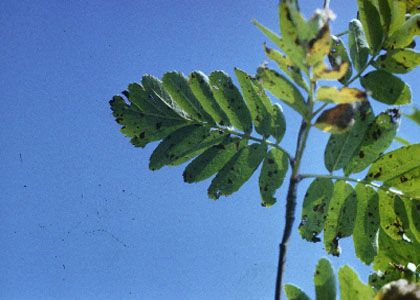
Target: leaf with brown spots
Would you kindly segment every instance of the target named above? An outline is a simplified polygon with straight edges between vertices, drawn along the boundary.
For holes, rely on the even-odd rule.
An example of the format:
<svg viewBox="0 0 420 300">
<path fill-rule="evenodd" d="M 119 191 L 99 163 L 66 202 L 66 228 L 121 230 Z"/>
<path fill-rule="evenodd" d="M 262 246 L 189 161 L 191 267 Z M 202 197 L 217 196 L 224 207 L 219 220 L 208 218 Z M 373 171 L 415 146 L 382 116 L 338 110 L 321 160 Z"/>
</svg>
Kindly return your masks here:
<svg viewBox="0 0 420 300">
<path fill-rule="evenodd" d="M 339 104 L 334 107 L 330 109 L 324 110 L 321 114 L 317 119 L 314 126 L 324 131 L 333 133 L 334 134 L 342 134 L 349 130 L 354 123 L 354 110 L 353 105 L 349 104 Z"/>
<path fill-rule="evenodd" d="M 299 226 L 299 230 L 301 237 L 309 241 L 314 242 L 320 241 L 319 235 L 324 227 L 324 222 L 326 217 L 330 200 L 332 196 L 334 187 L 333 183 L 330 179 L 320 178 L 316 178 L 310 185 L 304 197 L 303 206 L 301 216 L 301 221 Z"/>
<path fill-rule="evenodd" d="M 374 67 L 378 69 L 382 69 L 386 71 L 391 73 L 404 74 L 409 72 L 415 69 L 420 63 L 420 53 L 412 49 L 395 49 L 393 50 L 389 50 L 386 54 L 379 56 L 377 60 L 373 64 Z"/>
<path fill-rule="evenodd" d="M 314 277 L 314 282 L 316 295 L 316 299 L 336 299 L 336 280 L 333 269 L 330 262 L 327 259 L 323 258 L 318 261 L 315 272 Z"/>
<path fill-rule="evenodd" d="M 268 153 L 263 163 L 259 178 L 259 186 L 260 192 L 262 199 L 262 205 L 265 207 L 269 207 L 273 205 L 276 201 L 274 195 L 277 189 L 281 186 L 283 182 L 288 169 L 289 161 L 287 154 L 281 150 L 276 148 L 272 148 Z"/>
</svg>

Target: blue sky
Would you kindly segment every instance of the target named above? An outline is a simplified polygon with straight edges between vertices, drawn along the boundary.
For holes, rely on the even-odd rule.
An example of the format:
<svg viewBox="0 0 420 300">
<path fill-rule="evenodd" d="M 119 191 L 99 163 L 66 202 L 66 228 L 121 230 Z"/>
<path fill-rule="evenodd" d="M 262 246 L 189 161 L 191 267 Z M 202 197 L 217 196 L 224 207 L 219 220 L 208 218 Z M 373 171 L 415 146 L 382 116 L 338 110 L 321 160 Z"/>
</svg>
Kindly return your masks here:
<svg viewBox="0 0 420 300">
<path fill-rule="evenodd" d="M 109 109 L 108 100 L 146 73 L 161 77 L 165 71 L 178 70 L 187 74 L 196 69 L 206 72 L 222 68 L 232 75 L 235 66 L 252 73 L 265 59 L 261 44 L 267 39 L 249 22 L 254 18 L 274 29 L 278 29 L 276 1 L 163 1 L 20 1 L 2 0 L 0 4 L 0 83 L 2 99 L 0 103 L 1 126 L 0 169 L 1 178 L 0 225 L 0 299 L 272 299 L 279 243 L 283 225 L 285 186 L 278 191 L 279 203 L 271 209 L 261 208 L 256 175 L 235 195 L 213 202 L 205 195 L 209 181 L 187 186 L 182 179 L 182 167 L 166 168 L 154 173 L 147 169 L 148 159 L 155 145 L 137 150 L 120 134 Z M 297 220 L 289 248 L 285 281 L 297 284 L 313 296 L 312 274 L 317 260 L 325 254 L 321 243 L 313 244 L 302 241 L 296 230 Z M 323 172 L 323 149 L 329 135 L 313 129 L 303 163 L 303 171 Z M 334 32 L 345 31 L 348 21 L 356 15 L 355 1 L 333 1 L 330 5 L 339 18 L 332 24 Z M 366 281 L 369 269 L 354 258 L 351 239 L 342 240 L 343 255 L 339 258 L 328 257 L 336 267 L 350 263 Z M 285 108 L 289 128 L 281 145 L 293 151 L 298 124 L 295 112 Z M 415 143 L 417 128 L 409 121 L 403 120 L 401 136 Z M 403 77 L 411 85 L 414 95 L 419 95 L 418 71 Z M 323 1 L 301 1 L 301 7 L 308 17 Z M 304 181 L 299 188 L 299 216 L 302 197 L 309 182 Z M 376 105 L 375 110 L 380 111 L 384 106 Z"/>
</svg>

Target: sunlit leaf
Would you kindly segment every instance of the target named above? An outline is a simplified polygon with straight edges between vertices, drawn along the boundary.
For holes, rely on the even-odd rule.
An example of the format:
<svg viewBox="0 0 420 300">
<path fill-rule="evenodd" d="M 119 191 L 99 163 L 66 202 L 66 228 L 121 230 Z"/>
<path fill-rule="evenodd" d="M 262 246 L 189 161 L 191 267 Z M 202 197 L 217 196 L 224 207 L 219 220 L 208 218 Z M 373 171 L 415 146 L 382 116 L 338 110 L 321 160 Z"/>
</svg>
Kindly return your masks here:
<svg viewBox="0 0 420 300">
<path fill-rule="evenodd" d="M 297 66 L 302 70 L 306 70 L 306 57 L 305 46 L 299 38 L 299 33 L 297 24 L 292 20 L 292 15 L 290 11 L 290 6 L 286 2 L 282 1 L 279 6 L 280 30 L 281 28 L 282 37 L 284 41 L 284 46 L 282 49 L 285 53 L 293 62 Z"/>
<path fill-rule="evenodd" d="M 408 20 L 403 23 L 386 41 L 385 46 L 388 48 L 394 49 L 398 48 L 402 48 L 406 47 L 411 44 L 415 36 L 420 35 L 420 14 L 416 14 L 416 15 L 409 17 Z"/>
<path fill-rule="evenodd" d="M 353 173 L 357 173 L 362 171 L 366 168 L 382 154 L 391 144 L 396 134 L 398 127 L 399 127 L 400 113 L 398 109 L 390 109 L 378 115 L 375 119 L 369 126 L 366 132 L 358 150 L 353 155 L 353 156 L 343 170 L 346 175 Z"/>
<path fill-rule="evenodd" d="M 401 137 L 397 136 L 394 138 L 394 142 L 395 141 L 405 146 L 410 145 L 411 143 L 405 139 Z"/>
<path fill-rule="evenodd" d="M 325 166 L 329 172 L 340 169 L 346 166 L 354 154 L 359 148 L 364 138 L 368 126 L 375 118 L 371 106 L 368 101 L 365 101 L 356 109 L 354 125 L 350 129 L 350 130 L 342 134 L 332 134 L 327 144 L 324 154 Z"/>
<path fill-rule="evenodd" d="M 325 24 L 320 30 L 315 38 L 310 41 L 308 45 L 307 55 L 306 60 L 309 65 L 314 65 L 321 61 L 329 54 L 331 46 L 331 42 L 330 29 L 328 24 Z"/>
<path fill-rule="evenodd" d="M 354 123 L 354 107 L 350 104 L 339 104 L 334 107 L 330 109 L 324 110 L 321 114 L 317 119 L 314 126 L 324 131 L 333 133 L 334 134 L 341 134 L 349 130 Z"/>
<path fill-rule="evenodd" d="M 369 46 L 367 42 L 364 30 L 360 21 L 354 18 L 349 24 L 349 32 L 348 41 L 350 54 L 355 70 L 359 71 L 366 65 L 370 50 Z"/>
<path fill-rule="evenodd" d="M 243 143 L 240 142 L 241 140 L 237 138 L 226 138 L 222 143 L 211 147 L 199 156 L 192 161 L 186 168 L 183 173 L 184 181 L 189 183 L 202 181 L 212 176 L 222 169 L 225 164 L 243 147 Z"/>
<path fill-rule="evenodd" d="M 371 167 L 368 173 L 367 178 L 378 181 L 382 181 L 386 186 L 394 187 L 408 195 L 420 199 L 420 144 L 413 144 L 387 153 L 377 160 Z"/>
<path fill-rule="evenodd" d="M 343 78 L 347 73 L 349 67 L 349 63 L 348 62 L 344 62 L 338 65 L 336 65 L 332 68 L 330 68 L 323 62 L 321 62 L 314 66 L 313 72 L 314 76 L 318 79 L 325 80 L 337 80 Z"/>
<path fill-rule="evenodd" d="M 343 65 L 347 65 L 347 70 L 344 76 L 340 78 L 339 77 L 339 81 L 344 84 L 351 78 L 352 73 L 352 69 L 350 59 L 346 49 L 342 40 L 339 38 L 335 36 L 331 36 L 332 42 L 330 52 L 328 56 L 329 60 L 330 63 L 333 68 L 333 69 L 337 69 L 341 70 Z"/>
<path fill-rule="evenodd" d="M 397 280 L 401 278 L 405 275 L 402 271 L 398 270 L 390 265 L 388 265 L 387 269 L 382 270 L 379 272 L 372 273 L 369 277 L 369 285 L 375 288 L 375 289 L 379 289 L 386 284 L 395 280 Z"/>
<path fill-rule="evenodd" d="M 331 300 L 336 298 L 336 290 L 335 277 L 333 269 L 330 262 L 324 258 L 319 260 L 316 269 L 314 276 L 314 282 L 316 295 L 316 299 L 331 299 Z"/>
<path fill-rule="evenodd" d="M 287 75 L 298 85 L 307 91 L 309 91 L 308 84 L 304 81 L 300 71 L 291 61 L 291 60 L 284 55 L 282 54 L 278 51 L 274 49 L 268 48 L 264 43 L 264 50 L 267 56 L 271 59 L 275 61 L 280 69 Z"/>
<path fill-rule="evenodd" d="M 286 47 L 284 40 L 278 35 L 272 31 L 268 28 L 258 22 L 259 21 L 253 20 L 253 24 L 265 34 L 280 50 L 284 51 L 285 45 Z"/>
<path fill-rule="evenodd" d="M 340 180 L 335 183 L 332 197 L 330 201 L 324 227 L 324 244 L 327 252 L 335 256 L 339 256 L 341 251 L 338 244 L 339 240 L 352 234 L 356 215 L 356 208 L 357 204 L 356 199 L 356 194 L 351 185 L 341 180 Z"/>
<path fill-rule="evenodd" d="M 367 96 L 365 92 L 360 90 L 356 88 L 352 88 L 344 87 L 339 89 L 333 86 L 322 86 L 317 89 L 316 99 L 320 101 L 332 102 L 338 104 L 358 102 L 366 100 Z"/>
<path fill-rule="evenodd" d="M 420 1 L 418 0 L 406 0 L 406 9 L 407 13 L 414 14 L 419 13 L 420 7 Z"/>
<path fill-rule="evenodd" d="M 273 95 L 281 100 L 295 110 L 301 114 L 305 116 L 307 109 L 304 98 L 297 88 L 286 78 L 275 71 L 264 67 L 259 67 L 257 71 L 257 79 L 262 83 L 263 87 L 269 91 Z"/>
<path fill-rule="evenodd" d="M 150 157 L 149 168 L 152 170 L 157 170 L 166 165 L 178 165 L 198 155 L 203 152 L 208 148 L 223 141 L 226 136 L 223 132 L 215 131 L 211 131 L 209 127 L 197 125 L 189 125 L 191 126 L 184 127 L 172 133 L 163 140 L 154 151 Z"/>
<path fill-rule="evenodd" d="M 381 48 L 384 36 L 383 30 L 380 17 L 378 10 L 375 5 L 376 1 L 370 0 L 358 0 L 359 16 L 360 20 L 363 25 L 364 30 L 366 34 L 366 38 L 371 49 L 373 54 L 378 52 Z"/>
<path fill-rule="evenodd" d="M 377 245 L 376 238 L 379 227 L 378 195 L 374 189 L 368 186 L 358 183 L 355 188 L 357 199 L 357 211 L 353 236 L 355 251 L 358 258 L 368 265 L 372 262 L 377 253 Z"/>
<path fill-rule="evenodd" d="M 203 108 L 213 119 L 217 123 L 223 126 L 229 126 L 230 124 L 229 120 L 226 115 L 220 107 L 214 97 L 209 84 L 209 80 L 206 75 L 199 71 L 195 71 L 190 74 L 188 82 L 192 92 L 200 103 Z"/>
<path fill-rule="evenodd" d="M 288 299 L 289 300 L 310 300 L 310 299 L 302 290 L 295 286 L 290 284 L 286 284 L 284 287 L 285 293 Z"/>
<path fill-rule="evenodd" d="M 389 8 L 390 8 L 390 13 L 391 19 L 390 17 L 389 32 L 389 36 L 391 35 L 399 29 L 401 28 L 401 27 L 404 23 L 406 19 L 405 17 L 406 13 L 406 0 L 387 0 Z"/>
<path fill-rule="evenodd" d="M 272 105 L 270 100 L 265 93 L 261 85 L 257 80 L 238 68 L 235 68 L 235 73 L 238 79 L 242 92 L 244 98 L 250 111 L 252 119 L 253 120 L 256 132 L 266 137 L 270 136 L 271 120 L 271 114 L 270 110 Z"/>
<path fill-rule="evenodd" d="M 373 299 L 374 295 L 374 292 L 372 288 L 362 282 L 361 281 L 358 276 L 350 267 L 346 265 L 339 270 L 338 275 L 340 286 L 340 300 L 362 300 Z"/>
<path fill-rule="evenodd" d="M 420 53 L 419 53 L 412 49 L 396 49 L 392 50 L 389 50 L 386 54 L 379 56 L 377 60 L 373 64 L 376 68 L 385 70 L 391 73 L 403 74 L 411 71 L 417 67 L 420 63 Z"/>
<path fill-rule="evenodd" d="M 401 199 L 404 203 L 406 211 L 409 224 L 409 227 L 412 234 L 420 244 L 420 200 L 410 199 L 404 198 L 406 199 Z"/>
<path fill-rule="evenodd" d="M 241 149 L 220 171 L 213 180 L 208 190 L 209 197 L 213 199 L 218 199 L 221 195 L 227 196 L 237 191 L 252 175 L 265 157 L 267 148 L 266 144 L 253 144 Z"/>
<path fill-rule="evenodd" d="M 166 90 L 174 100 L 179 107 L 189 115 L 192 119 L 204 121 L 211 124 L 215 121 L 207 114 L 197 99 L 192 92 L 188 84 L 187 80 L 182 73 L 176 72 L 169 72 L 165 73 L 162 79 L 163 85 Z"/>
<path fill-rule="evenodd" d="M 329 179 L 321 178 L 317 178 L 310 185 L 305 195 L 303 204 L 301 222 L 299 226 L 299 231 L 302 237 L 307 240 L 313 242 L 317 242 L 321 240 L 318 236 L 323 229 L 326 215 L 327 215 L 328 207 L 334 188 L 333 182 Z"/>
<path fill-rule="evenodd" d="M 262 205 L 266 207 L 272 206 L 276 201 L 274 195 L 277 189 L 281 186 L 283 182 L 288 169 L 289 159 L 286 153 L 281 150 L 276 148 L 272 148 L 267 154 L 266 158 L 264 160 L 259 178 L 259 186 L 260 192 L 262 199 Z"/>
<path fill-rule="evenodd" d="M 233 83 L 231 78 L 223 71 L 216 71 L 211 73 L 209 77 L 210 81 L 210 85 L 215 98 L 220 106 L 224 112 L 228 117 L 231 124 L 235 127 L 240 130 L 248 133 L 252 130 L 252 121 L 250 113 L 239 91 Z"/>
</svg>

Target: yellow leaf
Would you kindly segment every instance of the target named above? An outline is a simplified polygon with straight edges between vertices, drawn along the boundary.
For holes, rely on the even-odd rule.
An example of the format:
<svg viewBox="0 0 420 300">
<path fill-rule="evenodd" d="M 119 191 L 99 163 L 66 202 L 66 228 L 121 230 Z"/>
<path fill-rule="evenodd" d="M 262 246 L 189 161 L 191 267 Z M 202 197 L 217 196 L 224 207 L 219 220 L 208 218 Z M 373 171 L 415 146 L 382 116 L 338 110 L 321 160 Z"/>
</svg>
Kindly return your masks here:
<svg viewBox="0 0 420 300">
<path fill-rule="evenodd" d="M 349 67 L 349 63 L 345 61 L 339 65 L 335 66 L 331 69 L 323 62 L 319 62 L 316 66 L 315 64 L 313 71 L 316 78 L 326 80 L 338 80 L 344 77 L 346 74 Z"/>
<path fill-rule="evenodd" d="M 320 30 L 315 38 L 309 41 L 307 52 L 307 63 L 310 65 L 314 65 L 323 60 L 325 56 L 329 54 L 331 46 L 331 38 L 329 25 L 325 24 Z"/>
<path fill-rule="evenodd" d="M 351 88 L 345 87 L 341 89 L 334 87 L 323 86 L 318 89 L 316 99 L 320 101 L 333 102 L 339 104 L 358 102 L 366 100 L 367 96 L 365 92 L 355 88 Z"/>
<path fill-rule="evenodd" d="M 324 131 L 329 132 L 335 134 L 341 134 L 346 132 L 354 123 L 354 109 L 353 105 L 349 104 L 340 104 L 330 109 L 326 110 L 325 109 L 316 121 L 315 126 L 316 127 Z"/>
</svg>

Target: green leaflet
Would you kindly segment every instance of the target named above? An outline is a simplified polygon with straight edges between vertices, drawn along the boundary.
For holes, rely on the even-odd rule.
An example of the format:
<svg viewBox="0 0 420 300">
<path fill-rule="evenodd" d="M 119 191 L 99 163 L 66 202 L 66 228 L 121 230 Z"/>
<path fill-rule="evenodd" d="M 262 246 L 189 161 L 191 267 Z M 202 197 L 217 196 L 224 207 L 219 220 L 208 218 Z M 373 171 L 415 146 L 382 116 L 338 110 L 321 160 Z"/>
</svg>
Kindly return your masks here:
<svg viewBox="0 0 420 300">
<path fill-rule="evenodd" d="M 302 115 L 306 115 L 307 109 L 304 98 L 296 87 L 286 78 L 275 71 L 265 67 L 259 67 L 257 71 L 257 78 L 262 84 L 264 88 L 268 90 L 271 94 L 280 99 L 292 108 L 298 112 Z"/>
<path fill-rule="evenodd" d="M 406 0 L 387 0 L 389 9 L 390 9 L 390 19 L 388 36 L 392 35 L 396 31 L 401 28 L 405 21 L 406 9 Z"/>
<path fill-rule="evenodd" d="M 264 50 L 266 55 L 271 59 L 275 61 L 280 69 L 287 75 L 298 85 L 307 91 L 309 91 L 309 88 L 307 84 L 304 80 L 299 69 L 284 55 L 282 54 L 278 51 L 274 49 L 268 48 L 264 43 Z"/>
<path fill-rule="evenodd" d="M 410 262 L 416 265 L 420 264 L 420 243 L 414 239 L 410 242 L 403 240 L 394 240 L 387 234 L 382 230 L 379 231 L 378 244 L 379 250 L 377 255 L 374 260 L 373 268 L 376 270 L 384 270 L 388 269 L 390 264 L 399 264 L 405 266 Z"/>
<path fill-rule="evenodd" d="M 372 180 L 381 181 L 387 186 L 393 187 L 401 191 L 406 195 L 420 199 L 420 144 L 413 144 L 387 153 L 377 160 L 373 164 L 369 170 L 367 177 Z"/>
<path fill-rule="evenodd" d="M 282 108 L 279 104 L 273 104 L 271 108 L 271 125 L 270 134 L 275 138 L 277 143 L 279 143 L 282 139 L 285 133 L 286 129 L 286 123 Z"/>
<path fill-rule="evenodd" d="M 345 167 L 343 172 L 347 175 L 360 172 L 366 168 L 382 154 L 391 144 L 396 134 L 398 127 L 399 127 L 400 113 L 398 109 L 390 109 L 378 115 L 375 119 L 369 126 L 360 145 L 360 147 L 357 151 L 353 153 L 353 156 Z"/>
<path fill-rule="evenodd" d="M 420 213 L 420 200 L 408 199 L 404 198 L 406 199 L 401 199 L 404 203 L 407 216 L 409 224 L 409 228 L 411 232 L 418 242 L 420 243 L 420 217 L 419 219 Z"/>
<path fill-rule="evenodd" d="M 415 107 L 414 106 L 412 113 L 407 115 L 405 115 L 405 116 L 413 121 L 418 125 L 420 125 L 420 109 L 419 109 Z"/>
<path fill-rule="evenodd" d="M 381 49 L 384 36 L 383 28 L 381 23 L 381 19 L 378 11 L 374 3 L 378 1 L 368 0 L 358 0 L 358 6 L 359 16 L 360 20 L 363 25 L 364 30 L 366 34 L 366 38 L 371 49 L 373 54 L 377 53 Z"/>
<path fill-rule="evenodd" d="M 270 99 L 268 98 L 259 82 L 243 71 L 235 67 L 235 73 L 237 77 L 242 90 L 242 94 L 246 102 L 250 112 L 255 128 L 256 132 L 260 134 L 265 137 L 269 136 L 271 132 L 271 114 L 270 110 L 272 105 Z"/>
<path fill-rule="evenodd" d="M 180 108 L 184 111 L 193 119 L 207 122 L 214 125 L 214 120 L 208 115 L 192 92 L 188 84 L 187 80 L 182 73 L 176 72 L 169 72 L 164 74 L 163 79 L 162 79 L 164 88 L 165 88 Z"/>
<path fill-rule="evenodd" d="M 284 287 L 285 293 L 288 299 L 289 300 L 310 300 L 310 299 L 302 290 L 295 286 L 291 284 L 286 284 Z"/>
<path fill-rule="evenodd" d="M 406 0 L 406 9 L 407 13 L 414 14 L 419 13 L 420 9 L 420 1 L 418 0 Z"/>
<path fill-rule="evenodd" d="M 177 165 L 188 160 L 204 151 L 211 146 L 220 143 L 225 138 L 226 134 L 218 131 L 210 131 L 210 128 L 198 125 L 190 125 L 174 132 L 163 140 L 153 152 L 150 158 L 149 168 L 152 170 L 157 170 L 166 165 Z"/>
<path fill-rule="evenodd" d="M 395 141 L 405 146 L 407 146 L 411 144 L 410 142 L 403 138 L 399 136 L 397 136 L 394 138 L 394 142 Z"/>
<path fill-rule="evenodd" d="M 332 41 L 330 52 L 328 55 L 329 62 L 334 70 L 344 63 L 348 64 L 346 75 L 339 79 L 340 82 L 344 84 L 351 78 L 352 74 L 352 69 L 350 59 L 348 55 L 347 51 L 342 40 L 341 39 L 337 37 L 332 35 L 331 37 Z"/>
<path fill-rule="evenodd" d="M 250 178 L 266 155 L 267 147 L 265 144 L 256 144 L 256 143 L 241 149 L 220 171 L 213 180 L 208 190 L 209 197 L 213 199 L 217 199 L 222 195 L 226 196 L 235 192 Z"/>
<path fill-rule="evenodd" d="M 353 238 L 355 250 L 357 257 L 367 265 L 371 264 L 377 253 L 377 248 L 376 237 L 379 227 L 378 195 L 374 189 L 368 186 L 358 183 L 355 188 L 357 199 L 357 211 L 354 230 L 353 233 Z"/>
<path fill-rule="evenodd" d="M 259 186 L 260 192 L 262 199 L 262 205 L 266 207 L 272 206 L 276 201 L 274 195 L 277 189 L 281 186 L 283 182 L 288 169 L 289 159 L 286 153 L 281 150 L 276 148 L 272 148 L 267 154 L 266 158 L 264 160 L 259 178 Z"/>
<path fill-rule="evenodd" d="M 183 173 L 184 181 L 189 183 L 198 182 L 206 179 L 212 176 L 221 170 L 226 163 L 244 146 L 240 139 L 236 138 L 232 138 L 228 137 L 221 144 L 213 146 L 208 149 L 203 153 L 192 161 L 186 168 Z"/>
<path fill-rule="evenodd" d="M 383 30 L 384 34 L 384 37 L 387 38 L 389 32 L 389 28 L 391 23 L 392 14 L 391 16 L 391 5 L 393 0 L 378 0 L 378 7 L 380 15 Z"/>
<path fill-rule="evenodd" d="M 339 89 L 333 86 L 322 86 L 317 89 L 316 99 L 320 101 L 332 102 L 338 104 L 358 102 L 366 100 L 367 96 L 366 93 L 358 89 L 354 88 L 342 87 L 344 88 Z"/>
<path fill-rule="evenodd" d="M 356 213 L 356 195 L 351 185 L 341 180 L 340 180 L 335 183 L 332 197 L 329 204 L 327 217 L 326 218 L 324 228 L 324 243 L 326 252 L 335 256 L 339 256 L 340 252 L 338 244 L 339 239 L 349 236 L 353 233 L 353 230 Z"/>
<path fill-rule="evenodd" d="M 367 90 L 371 92 L 371 96 L 375 99 L 383 103 L 394 105 L 400 105 L 407 104 L 411 103 L 411 91 L 409 86 L 403 81 L 399 78 L 385 71 L 380 70 L 372 71 L 361 77 L 360 81 L 362 86 Z"/>
<path fill-rule="evenodd" d="M 239 91 L 235 86 L 232 81 L 232 80 L 227 74 L 222 71 L 216 71 L 211 73 L 209 77 L 210 81 L 210 85 L 215 98 L 222 109 L 229 119 L 230 123 L 235 127 L 240 130 L 246 133 L 251 132 L 252 128 L 252 122 L 250 113 Z"/>
<path fill-rule="evenodd" d="M 319 260 L 316 269 L 314 276 L 314 282 L 316 295 L 316 299 L 328 299 L 332 300 L 336 298 L 336 290 L 335 277 L 334 272 L 330 263 L 327 259 L 324 258 Z"/>
<path fill-rule="evenodd" d="M 390 236 L 393 240 L 402 240 L 407 227 L 408 227 L 408 221 L 404 215 L 405 213 L 404 204 L 400 198 L 396 195 L 385 192 L 382 190 L 378 191 L 379 200 L 379 204 L 380 224 L 383 231 Z"/>
<path fill-rule="evenodd" d="M 420 53 L 419 53 L 412 49 L 399 49 L 389 50 L 386 54 L 379 56 L 377 60 L 372 65 L 378 69 L 382 69 L 391 73 L 404 74 L 409 72 L 416 68 L 420 63 Z"/>
<path fill-rule="evenodd" d="M 307 240 L 313 242 L 321 241 L 318 236 L 324 227 L 324 222 L 327 214 L 329 203 L 333 193 L 334 186 L 331 179 L 321 178 L 316 178 L 310 185 L 305 195 L 303 205 L 301 221 L 299 227 L 299 231 L 302 237 Z"/>
<path fill-rule="evenodd" d="M 404 48 L 410 45 L 413 41 L 414 37 L 420 35 L 420 14 L 415 14 L 417 15 L 412 16 L 406 21 L 402 25 L 398 30 L 397 30 L 387 39 L 385 44 L 386 48 L 396 49 L 397 48 Z"/>
<path fill-rule="evenodd" d="M 153 103 L 153 104 L 162 114 L 176 118 L 179 118 L 179 116 L 185 117 L 185 112 L 183 112 L 170 96 L 164 88 L 162 82 L 158 79 L 153 76 L 149 75 L 144 75 L 141 82 L 144 88 L 147 93 L 147 97 L 149 101 Z"/>
<path fill-rule="evenodd" d="M 266 27 L 255 20 L 253 20 L 253 24 L 259 29 L 281 50 L 285 47 L 285 43 L 282 38 L 272 31 Z"/>
<path fill-rule="evenodd" d="M 339 270 L 338 275 L 340 286 L 340 300 L 361 300 L 372 299 L 375 295 L 373 289 L 369 286 L 361 282 L 358 276 L 350 267 L 346 265 Z"/>
<path fill-rule="evenodd" d="M 360 107 L 356 110 L 355 117 L 355 122 L 352 128 L 347 132 L 343 134 L 332 134 L 327 144 L 324 154 L 324 159 L 327 170 L 331 172 L 345 167 L 359 147 L 362 142 L 369 124 L 376 118 L 374 117 L 370 103 L 367 101 L 362 103 Z"/>
<path fill-rule="evenodd" d="M 148 92 L 140 85 L 136 83 L 133 83 L 128 85 L 128 100 L 132 103 L 139 108 L 142 112 L 146 112 L 151 114 L 160 115 L 165 115 L 167 111 L 173 112 L 168 106 L 168 105 L 156 97 L 153 97 L 154 94 Z M 163 106 L 162 108 L 159 106 Z"/>
<path fill-rule="evenodd" d="M 306 61 L 306 56 L 305 49 L 304 45 L 300 39 L 298 32 L 301 27 L 298 27 L 297 22 L 295 23 L 292 19 L 292 11 L 291 13 L 292 6 L 287 3 L 282 1 L 279 6 L 280 29 L 284 43 L 284 45 L 282 49 L 285 53 L 293 62 L 300 69 L 307 72 Z"/>
<path fill-rule="evenodd" d="M 132 138 L 131 140 L 132 144 L 138 147 L 143 147 L 149 142 L 162 139 L 178 128 L 188 125 L 188 121 L 184 119 L 175 119 L 163 116 L 157 116 L 148 114 L 143 112 L 136 106 L 129 105 L 119 96 L 114 96 L 110 103 L 113 114 L 116 119 L 117 123 L 123 125 L 121 131 L 124 135 Z"/>
<path fill-rule="evenodd" d="M 355 70 L 359 71 L 366 65 L 367 61 L 370 51 L 362 25 L 359 20 L 353 19 L 349 24 L 349 32 L 348 41 L 350 54 Z"/>
<path fill-rule="evenodd" d="M 405 274 L 394 267 L 389 265 L 386 269 L 382 270 L 379 272 L 372 273 L 369 277 L 369 285 L 373 287 L 378 291 L 381 287 L 390 282 L 395 281 L 403 277 Z"/>
<path fill-rule="evenodd" d="M 200 103 L 204 110 L 212 117 L 214 121 L 222 126 L 230 126 L 229 120 L 226 115 L 220 107 L 214 97 L 209 84 L 209 80 L 206 75 L 199 71 L 195 71 L 190 74 L 188 82 L 192 92 L 197 99 Z"/>
</svg>

